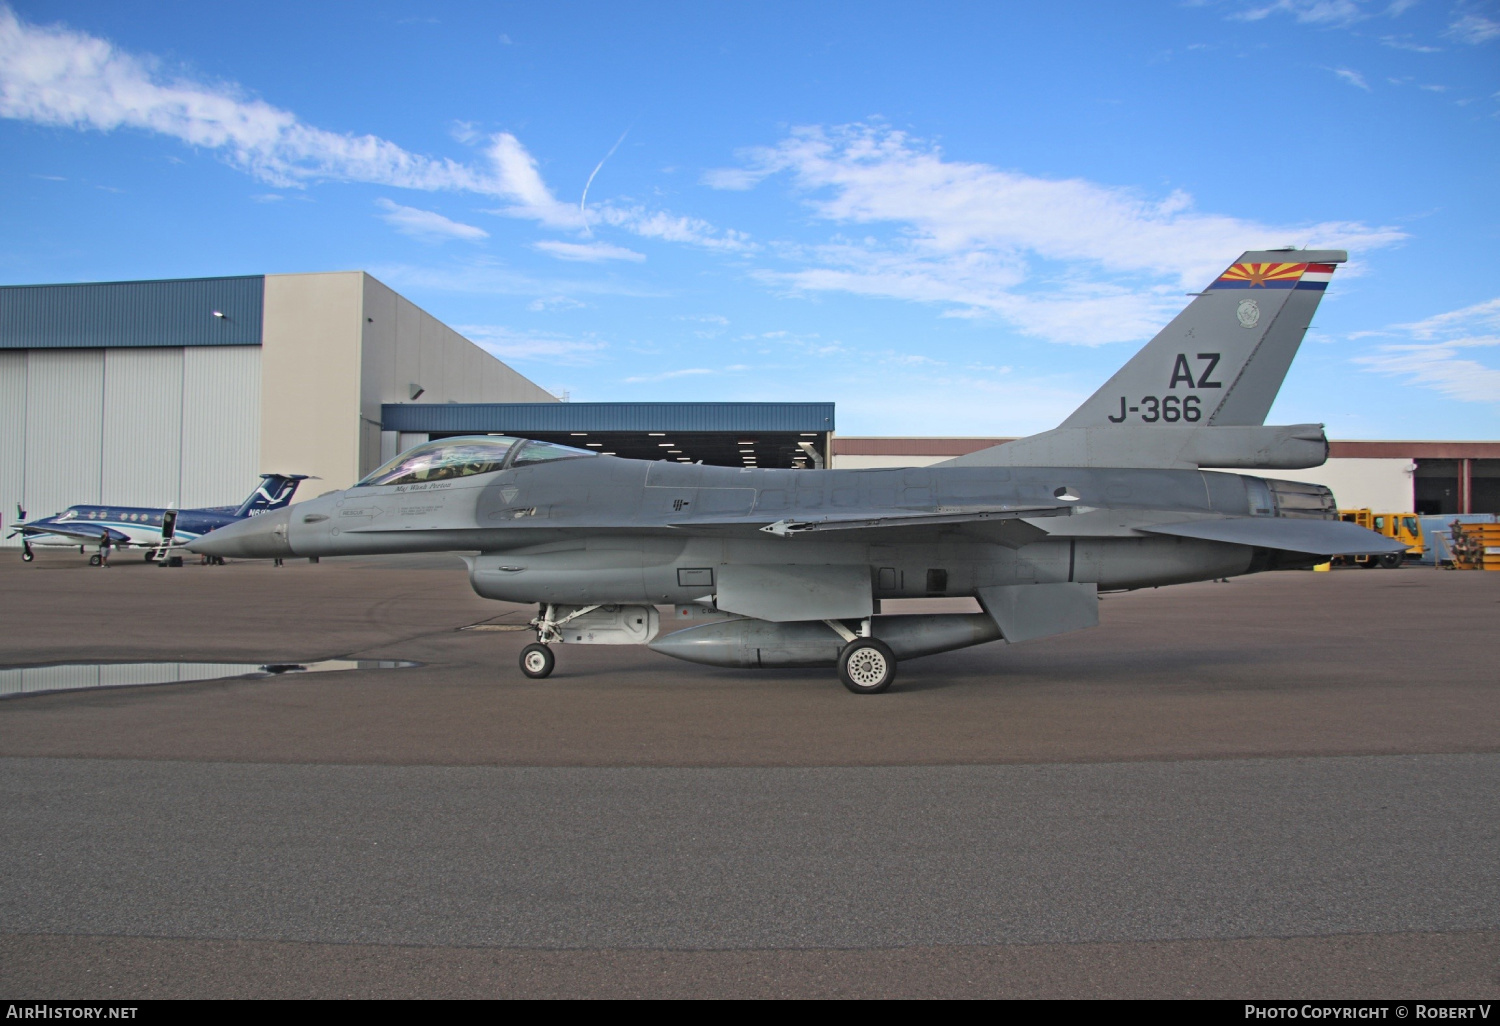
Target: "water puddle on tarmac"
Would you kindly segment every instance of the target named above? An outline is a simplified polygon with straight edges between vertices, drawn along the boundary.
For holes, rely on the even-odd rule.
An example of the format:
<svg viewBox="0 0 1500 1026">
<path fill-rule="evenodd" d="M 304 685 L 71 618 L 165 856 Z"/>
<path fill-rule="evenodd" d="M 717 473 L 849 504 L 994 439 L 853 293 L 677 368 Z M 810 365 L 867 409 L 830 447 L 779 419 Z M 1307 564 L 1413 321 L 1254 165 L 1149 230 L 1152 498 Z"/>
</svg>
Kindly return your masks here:
<svg viewBox="0 0 1500 1026">
<path fill-rule="evenodd" d="M 305 663 L 266 663 L 151 662 L 67 664 L 0 668 L 0 699 L 49 692 L 188 682 L 233 678 L 265 678 L 274 676 L 345 670 L 386 670 L 416 667 L 423 664 L 414 661 L 331 659 Z"/>
</svg>

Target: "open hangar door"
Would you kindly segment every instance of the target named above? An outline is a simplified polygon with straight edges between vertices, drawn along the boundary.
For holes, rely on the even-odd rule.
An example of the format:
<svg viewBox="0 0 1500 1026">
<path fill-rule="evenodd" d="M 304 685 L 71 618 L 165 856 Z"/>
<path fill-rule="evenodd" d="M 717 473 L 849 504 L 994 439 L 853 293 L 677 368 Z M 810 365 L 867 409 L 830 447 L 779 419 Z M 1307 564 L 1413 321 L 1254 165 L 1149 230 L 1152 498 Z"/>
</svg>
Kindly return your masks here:
<svg viewBox="0 0 1500 1026">
<path fill-rule="evenodd" d="M 588 403 L 386 404 L 382 409 L 382 457 L 389 458 L 413 444 L 431 439 L 474 434 L 505 434 L 585 448 L 625 458 L 759 468 L 826 468 L 834 427 L 833 403 Z"/>
</svg>

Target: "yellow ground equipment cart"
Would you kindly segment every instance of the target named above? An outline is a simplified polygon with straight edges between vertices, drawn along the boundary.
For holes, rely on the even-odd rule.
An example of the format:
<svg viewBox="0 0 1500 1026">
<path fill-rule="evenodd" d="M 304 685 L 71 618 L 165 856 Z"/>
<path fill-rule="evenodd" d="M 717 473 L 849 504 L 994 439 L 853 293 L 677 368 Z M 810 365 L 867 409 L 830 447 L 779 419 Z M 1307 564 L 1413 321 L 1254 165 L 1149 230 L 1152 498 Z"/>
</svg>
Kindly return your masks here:
<svg viewBox="0 0 1500 1026">
<path fill-rule="evenodd" d="M 1453 566 L 1457 569 L 1477 569 L 1500 571 L 1500 523 L 1476 523 L 1470 524 L 1454 523 L 1452 530 L 1453 540 L 1452 544 Z"/>
<path fill-rule="evenodd" d="M 1365 556 L 1340 556 L 1333 560 L 1333 565 L 1357 565 L 1369 568 L 1397 568 L 1406 560 L 1419 560 L 1425 552 L 1426 546 L 1421 525 L 1415 513 L 1377 513 L 1367 509 L 1340 509 L 1340 518 L 1406 544 L 1407 552 Z"/>
</svg>

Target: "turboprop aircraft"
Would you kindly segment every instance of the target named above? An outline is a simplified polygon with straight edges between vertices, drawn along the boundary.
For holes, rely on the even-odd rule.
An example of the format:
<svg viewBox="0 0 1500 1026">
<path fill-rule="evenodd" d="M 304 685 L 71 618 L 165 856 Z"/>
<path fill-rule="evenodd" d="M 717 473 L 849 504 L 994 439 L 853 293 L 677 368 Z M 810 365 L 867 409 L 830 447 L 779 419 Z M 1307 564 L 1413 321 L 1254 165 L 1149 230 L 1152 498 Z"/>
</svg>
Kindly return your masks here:
<svg viewBox="0 0 1500 1026">
<path fill-rule="evenodd" d="M 730 667 L 835 666 L 849 691 L 866 694 L 887 690 L 901 660 L 998 640 L 1016 643 L 1097 625 L 1100 593 L 1312 566 L 1336 554 L 1393 552 L 1400 544 L 1340 519 L 1328 488 L 1215 469 L 1305 469 L 1324 463 L 1329 449 L 1321 425 L 1263 426 L 1265 417 L 1336 265 L 1345 252 L 1247 251 L 1057 429 L 928 467 L 839 470 L 752 469 L 621 459 L 540 441 L 488 435 L 436 440 L 411 448 L 352 487 L 215 532 L 190 544 L 192 552 L 260 558 L 466 550 L 472 586 L 482 597 L 537 605 L 536 637 L 520 654 L 523 674 L 540 678 L 553 671 L 556 645 L 636 643 L 679 659 Z M 983 613 L 877 616 L 882 599 L 972 595 Z M 659 636 L 659 604 L 710 622 Z"/>
<path fill-rule="evenodd" d="M 111 505 L 74 505 L 59 514 L 27 522 L 24 510 L 18 509 L 18 523 L 9 536 L 22 535 L 22 559 L 28 563 L 34 559 L 33 547 L 96 545 L 101 550 L 90 557 L 91 566 L 103 563 L 106 538 L 110 548 L 144 548 L 146 560 L 181 559 L 180 550 L 189 542 L 223 526 L 288 506 L 305 475 L 264 474 L 251 494 L 238 506 L 181 509 Z"/>
</svg>

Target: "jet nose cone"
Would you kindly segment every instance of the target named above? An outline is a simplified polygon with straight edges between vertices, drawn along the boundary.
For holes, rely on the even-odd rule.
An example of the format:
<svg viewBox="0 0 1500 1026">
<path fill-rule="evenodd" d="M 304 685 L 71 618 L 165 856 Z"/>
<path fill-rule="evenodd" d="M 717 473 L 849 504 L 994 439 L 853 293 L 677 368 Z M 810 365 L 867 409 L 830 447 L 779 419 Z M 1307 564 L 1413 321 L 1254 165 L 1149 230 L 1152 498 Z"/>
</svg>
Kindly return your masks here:
<svg viewBox="0 0 1500 1026">
<path fill-rule="evenodd" d="M 203 555 L 236 558 L 274 558 L 294 555 L 288 540 L 291 507 L 224 526 L 189 543 L 186 547 L 189 551 Z"/>
</svg>

